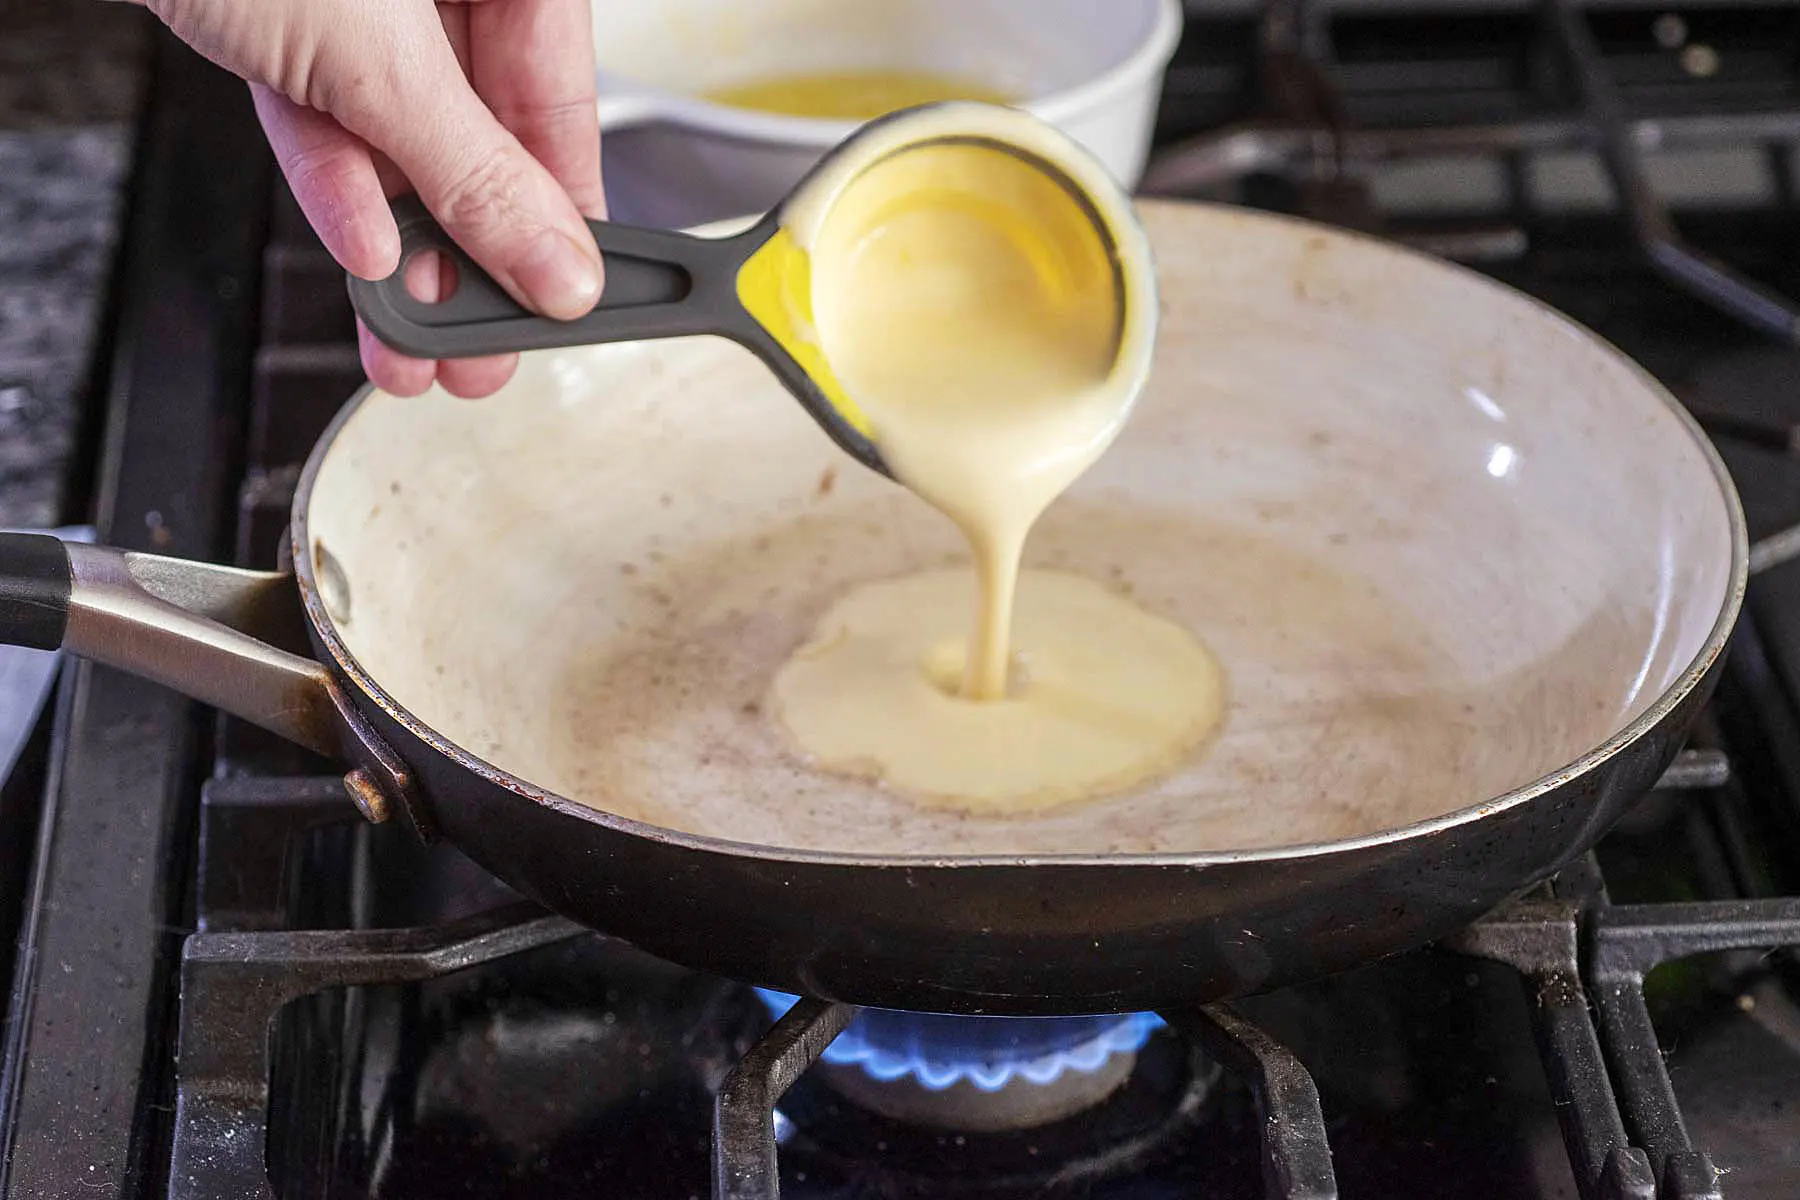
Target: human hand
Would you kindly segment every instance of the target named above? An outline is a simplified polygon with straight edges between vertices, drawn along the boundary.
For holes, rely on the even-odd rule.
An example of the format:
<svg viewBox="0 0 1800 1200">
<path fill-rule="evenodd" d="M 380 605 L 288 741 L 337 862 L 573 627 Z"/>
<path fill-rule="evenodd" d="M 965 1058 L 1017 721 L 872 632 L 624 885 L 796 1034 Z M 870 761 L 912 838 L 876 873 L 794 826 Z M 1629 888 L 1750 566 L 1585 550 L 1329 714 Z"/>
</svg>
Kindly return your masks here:
<svg viewBox="0 0 1800 1200">
<path fill-rule="evenodd" d="M 401 241 L 386 198 L 412 189 L 461 247 L 519 302 L 553 318 L 573 319 L 589 311 L 599 297 L 603 269 L 583 216 L 604 217 L 589 0 L 141 0 L 192 48 L 251 83 L 257 113 L 296 200 L 327 248 L 347 271 L 368 279 L 386 278 L 398 267 Z M 423 392 L 435 381 L 460 397 L 486 396 L 510 378 L 517 356 L 431 362 L 404 357 L 358 326 L 365 371 L 378 386 L 403 396 Z M 454 279 L 447 262 L 433 253 L 407 264 L 407 284 L 417 298 L 434 301 Z"/>
</svg>

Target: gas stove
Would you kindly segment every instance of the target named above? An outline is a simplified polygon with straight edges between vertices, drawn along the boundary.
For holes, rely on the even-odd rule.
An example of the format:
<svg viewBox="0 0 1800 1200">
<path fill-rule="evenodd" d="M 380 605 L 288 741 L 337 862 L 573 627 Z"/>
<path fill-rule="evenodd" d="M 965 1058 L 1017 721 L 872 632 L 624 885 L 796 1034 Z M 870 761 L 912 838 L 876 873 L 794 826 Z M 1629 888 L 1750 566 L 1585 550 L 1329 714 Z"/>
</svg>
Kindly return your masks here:
<svg viewBox="0 0 1800 1200">
<path fill-rule="evenodd" d="M 1800 1194 L 1800 598 L 1800 326 L 1785 296 L 1799 296 L 1800 8 L 1471 3 L 1253 6 L 1195 5 L 1169 78 L 1147 190 L 1294 212 L 1414 244 L 1482 269 L 1571 313 L 1660 375 L 1713 433 L 1746 501 L 1757 571 L 1720 692 L 1663 783 L 1588 857 L 1551 883 L 1433 948 L 1241 1003 L 1155 1013 L 1029 1021 L 856 1011 L 683 971 L 532 907 L 449 848 L 360 820 L 331 765 L 144 683 L 90 665 L 65 665 L 49 744 L 6 789 L 42 788 L 29 878 L 0 876 L 0 914 L 20 913 L 0 1086 L 0 1196 L 349 1197 L 959 1197 L 1784 1197 Z M 103 538 L 130 547 L 273 567 L 300 461 L 360 375 L 342 280 L 272 173 L 240 88 L 168 41 L 160 46 L 117 312 L 96 507 Z"/>
</svg>

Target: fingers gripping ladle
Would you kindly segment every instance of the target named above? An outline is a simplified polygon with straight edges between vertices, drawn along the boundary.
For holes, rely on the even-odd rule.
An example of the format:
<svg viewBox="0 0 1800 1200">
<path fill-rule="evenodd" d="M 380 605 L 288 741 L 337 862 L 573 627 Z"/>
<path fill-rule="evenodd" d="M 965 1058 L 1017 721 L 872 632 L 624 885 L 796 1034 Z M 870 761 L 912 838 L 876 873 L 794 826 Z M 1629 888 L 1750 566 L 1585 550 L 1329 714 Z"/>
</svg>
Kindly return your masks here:
<svg viewBox="0 0 1800 1200">
<path fill-rule="evenodd" d="M 374 336 L 403 354 L 438 359 L 599 343 L 708 334 L 730 338 L 757 354 L 840 448 L 879 473 L 893 475 L 868 416 L 848 393 L 819 343 L 814 308 L 833 299 L 814 294 L 809 252 L 843 190 L 875 164 L 924 148 L 952 143 L 1003 155 L 1040 173 L 1057 202 L 1006 210 L 1006 195 L 977 196 L 1050 271 L 1073 240 L 1099 241 L 1110 264 L 1115 337 L 1123 341 L 1132 273 L 1150 271 L 1126 196 L 1084 151 L 1056 130 L 1021 111 L 993 105 L 959 102 L 917 106 L 868 123 L 821 160 L 781 204 L 739 234 L 718 238 L 589 221 L 607 269 L 604 292 L 595 310 L 572 322 L 543 317 L 523 308 L 465 254 L 414 197 L 394 202 L 403 248 L 400 268 L 380 282 L 351 278 L 349 288 L 354 307 Z M 454 262 L 459 285 L 447 299 L 432 303 L 414 298 L 404 284 L 406 262 L 427 250 L 445 254 Z M 972 201 L 968 181 L 944 181 L 941 198 L 915 197 L 917 203 Z"/>
</svg>

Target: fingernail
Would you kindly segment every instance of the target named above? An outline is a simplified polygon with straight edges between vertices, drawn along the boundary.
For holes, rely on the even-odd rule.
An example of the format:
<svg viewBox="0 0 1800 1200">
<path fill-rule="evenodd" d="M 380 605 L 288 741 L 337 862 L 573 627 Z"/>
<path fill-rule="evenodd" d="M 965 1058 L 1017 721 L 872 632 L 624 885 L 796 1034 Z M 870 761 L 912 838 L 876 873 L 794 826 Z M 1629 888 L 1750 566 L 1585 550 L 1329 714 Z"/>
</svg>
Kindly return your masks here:
<svg viewBox="0 0 1800 1200">
<path fill-rule="evenodd" d="M 597 301 L 601 288 L 601 277 L 598 262 L 572 239 L 557 231 L 546 231 L 514 267 L 514 280 L 530 301 L 545 315 L 566 320 L 584 316 Z"/>
</svg>

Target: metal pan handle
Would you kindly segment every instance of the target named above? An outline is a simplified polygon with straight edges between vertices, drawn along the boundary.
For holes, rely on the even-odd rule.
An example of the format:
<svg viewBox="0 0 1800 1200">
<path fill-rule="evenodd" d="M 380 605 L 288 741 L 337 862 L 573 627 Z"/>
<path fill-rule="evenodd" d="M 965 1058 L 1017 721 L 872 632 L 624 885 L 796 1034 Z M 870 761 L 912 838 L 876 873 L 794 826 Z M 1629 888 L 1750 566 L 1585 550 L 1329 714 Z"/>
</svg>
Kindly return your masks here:
<svg viewBox="0 0 1800 1200">
<path fill-rule="evenodd" d="M 415 357 L 442 359 L 620 341 L 715 333 L 737 336 L 749 321 L 735 295 L 736 276 L 745 259 L 770 236 L 774 224 L 766 220 L 731 238 L 715 238 L 594 221 L 588 222 L 606 266 L 603 295 L 592 313 L 569 322 L 545 317 L 523 308 L 461 249 L 415 197 L 403 197 L 392 204 L 402 241 L 401 267 L 384 280 L 370 281 L 351 276 L 348 285 L 351 302 L 369 330 L 387 345 Z M 455 265 L 458 283 L 450 297 L 432 304 L 414 298 L 404 284 L 406 262 L 427 249 L 446 254 Z"/>
<path fill-rule="evenodd" d="M 73 543 L 38 534 L 0 533 L 0 642 L 39 649 L 60 649 L 172 688 L 331 758 L 342 757 L 341 722 L 330 674 L 317 662 L 276 647 L 247 631 L 274 628 L 297 610 L 297 595 L 292 575 L 246 570 Z"/>
</svg>

